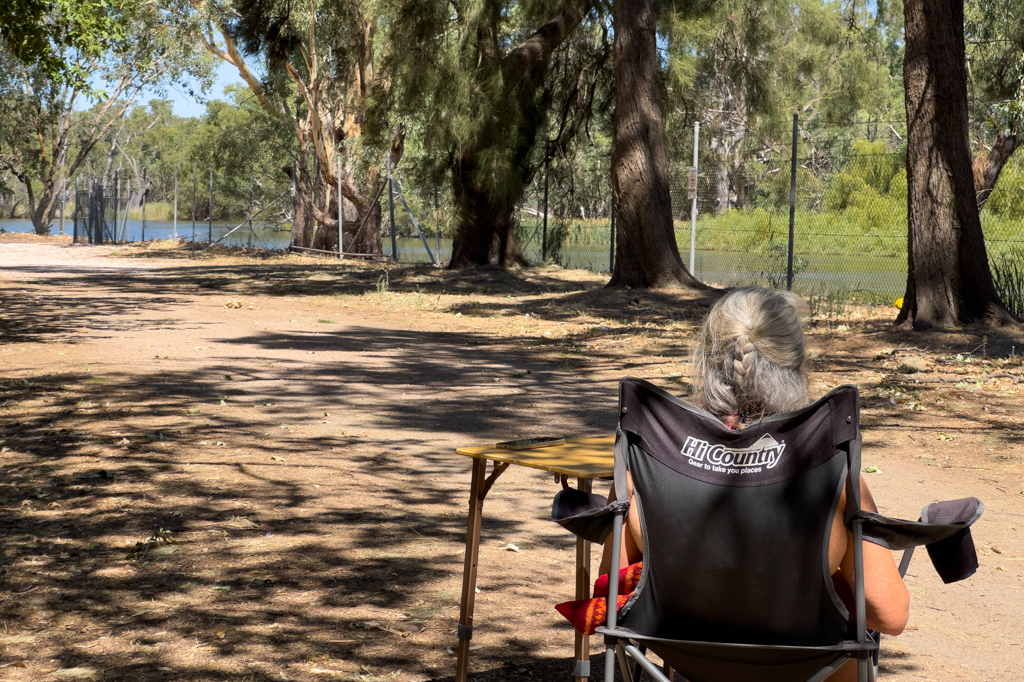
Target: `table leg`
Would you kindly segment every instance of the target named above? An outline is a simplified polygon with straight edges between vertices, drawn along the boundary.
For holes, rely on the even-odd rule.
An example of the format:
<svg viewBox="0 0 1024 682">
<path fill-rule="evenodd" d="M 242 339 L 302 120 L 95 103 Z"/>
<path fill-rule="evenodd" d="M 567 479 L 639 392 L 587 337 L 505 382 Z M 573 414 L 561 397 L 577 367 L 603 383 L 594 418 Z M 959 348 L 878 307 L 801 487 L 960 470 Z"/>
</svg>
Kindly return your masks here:
<svg viewBox="0 0 1024 682">
<path fill-rule="evenodd" d="M 577 537 L 576 556 L 576 600 L 589 599 L 591 595 L 590 561 L 591 543 Z M 590 672 L 590 650 L 589 637 L 579 631 L 575 631 L 575 645 L 574 682 L 587 682 Z M 587 492 L 591 491 L 591 479 L 577 478 L 577 489 Z"/>
<path fill-rule="evenodd" d="M 466 682 L 468 673 L 469 648 L 472 635 L 472 630 L 480 539 L 482 511 L 486 466 L 486 460 L 473 458 L 472 463 L 472 479 L 470 492 L 461 604 L 458 629 L 458 642 L 456 682 Z"/>
</svg>

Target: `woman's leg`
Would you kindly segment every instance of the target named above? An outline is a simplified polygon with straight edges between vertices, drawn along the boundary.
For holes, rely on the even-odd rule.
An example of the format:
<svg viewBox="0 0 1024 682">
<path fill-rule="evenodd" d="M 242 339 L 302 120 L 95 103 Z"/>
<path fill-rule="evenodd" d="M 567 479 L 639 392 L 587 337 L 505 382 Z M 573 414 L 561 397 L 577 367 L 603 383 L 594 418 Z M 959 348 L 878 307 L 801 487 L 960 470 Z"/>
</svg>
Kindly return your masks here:
<svg viewBox="0 0 1024 682">
<path fill-rule="evenodd" d="M 631 478 L 627 471 L 627 488 L 630 499 L 630 506 L 626 521 L 623 525 L 622 540 L 620 551 L 619 569 L 641 561 L 643 544 L 641 528 L 634 501 L 634 492 Z M 611 553 L 613 537 L 610 533 L 605 542 L 598 575 L 602 575 L 609 572 L 611 561 Z M 608 496 L 608 503 L 615 501 L 615 488 L 613 483 Z"/>
</svg>

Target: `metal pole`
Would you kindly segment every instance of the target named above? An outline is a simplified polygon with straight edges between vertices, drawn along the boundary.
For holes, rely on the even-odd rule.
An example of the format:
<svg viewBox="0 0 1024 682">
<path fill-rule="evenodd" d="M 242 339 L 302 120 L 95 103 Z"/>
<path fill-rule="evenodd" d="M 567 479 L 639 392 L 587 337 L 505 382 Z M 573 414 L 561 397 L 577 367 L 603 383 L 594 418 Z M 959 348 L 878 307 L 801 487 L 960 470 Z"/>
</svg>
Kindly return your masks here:
<svg viewBox="0 0 1024 682">
<path fill-rule="evenodd" d="M 434 203 L 435 225 L 435 241 L 438 265 L 440 266 L 441 262 L 440 242 L 439 221 L 439 212 L 438 189 L 435 185 L 434 190 Z"/>
<path fill-rule="evenodd" d="M 393 180 L 391 174 L 391 158 L 390 153 L 386 157 L 386 164 L 388 175 L 389 206 L 390 226 L 392 246 L 392 260 L 398 262 L 397 240 L 394 205 L 394 193 Z"/>
<path fill-rule="evenodd" d="M 124 217 L 122 220 L 122 226 L 121 231 L 122 237 L 122 241 L 132 241 L 129 226 L 130 197 L 131 193 L 130 185 L 131 181 L 130 178 L 126 180 L 126 195 L 125 199 L 126 203 Z"/>
<path fill-rule="evenodd" d="M 615 212 L 614 189 L 612 187 L 611 199 L 610 240 L 609 263 L 609 273 L 614 273 L 615 246 L 615 238 L 616 234 L 615 223 Z"/>
<path fill-rule="evenodd" d="M 213 197 L 213 168 L 211 164 L 210 171 L 209 198 L 208 227 L 208 243 L 212 245 L 212 231 Z"/>
<path fill-rule="evenodd" d="M 337 165 L 337 192 L 338 214 L 338 256 L 339 260 L 344 259 L 343 250 L 343 230 L 344 216 L 342 188 L 342 163 L 341 152 L 339 149 Z"/>
<path fill-rule="evenodd" d="M 248 239 L 248 248 L 251 248 L 253 231 L 252 224 L 253 187 L 253 176 L 252 165 L 250 165 L 250 179 L 249 194 L 248 217 L 248 228 L 249 232 Z"/>
<path fill-rule="evenodd" d="M 147 172 L 145 168 L 143 170 L 143 179 L 141 191 L 142 195 L 142 230 L 141 241 L 145 241 L 146 219 L 146 201 L 148 193 Z"/>
<path fill-rule="evenodd" d="M 61 210 L 61 215 L 59 227 L 59 233 L 62 237 L 64 234 L 64 227 L 66 207 L 66 177 L 62 179 Z"/>
<path fill-rule="evenodd" d="M 697 192 L 695 191 L 692 201 L 691 210 L 690 256 L 690 273 L 695 276 L 695 241 L 697 208 Z M 694 169 L 698 167 L 699 134 L 700 126 L 700 122 L 696 120 L 694 128 L 694 139 L 693 162 Z"/>
<path fill-rule="evenodd" d="M 298 170 L 298 164 L 296 163 L 291 174 L 292 186 L 293 214 L 291 240 L 290 247 L 295 245 L 295 241 L 297 226 L 297 212 L 298 206 L 296 177 Z M 298 158 L 296 157 L 296 162 Z"/>
<path fill-rule="evenodd" d="M 794 113 L 793 120 L 791 171 L 790 207 L 789 220 L 788 262 L 787 267 L 787 290 L 792 290 L 792 286 L 794 277 L 793 268 L 794 234 L 796 193 L 797 152 L 798 130 L 798 114 Z"/>
<path fill-rule="evenodd" d="M 197 182 L 197 165 L 194 160 L 193 169 L 193 190 L 192 213 L 192 252 L 193 258 L 195 253 L 196 214 Z"/>
<path fill-rule="evenodd" d="M 547 240 L 546 242 L 547 232 L 548 202 L 548 175 L 547 168 L 545 168 L 544 189 L 542 228 L 542 262 L 547 262 Z"/>
<path fill-rule="evenodd" d="M 77 243 L 78 233 L 78 225 L 79 203 L 78 191 L 79 183 L 76 177 L 75 186 L 75 198 L 74 205 L 75 207 L 73 215 L 73 243 Z"/>
<path fill-rule="evenodd" d="M 176 230 L 177 220 L 178 196 L 178 168 L 176 165 L 174 179 L 174 197 L 173 220 L 173 230 L 172 237 L 175 241 L 177 238 L 177 234 Z"/>
<path fill-rule="evenodd" d="M 113 227 L 113 232 L 112 236 L 114 241 L 117 241 L 118 233 L 120 199 L 120 184 L 119 171 L 115 171 L 115 182 L 116 186 L 115 201 Z"/>
</svg>

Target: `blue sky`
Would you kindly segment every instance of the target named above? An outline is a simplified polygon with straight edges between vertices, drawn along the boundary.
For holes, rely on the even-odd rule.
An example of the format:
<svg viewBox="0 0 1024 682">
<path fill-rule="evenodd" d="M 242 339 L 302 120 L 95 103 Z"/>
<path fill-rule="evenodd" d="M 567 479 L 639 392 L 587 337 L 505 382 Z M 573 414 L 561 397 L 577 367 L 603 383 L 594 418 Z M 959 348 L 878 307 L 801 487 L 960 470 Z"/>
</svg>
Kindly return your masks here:
<svg viewBox="0 0 1024 682">
<path fill-rule="evenodd" d="M 174 115 L 188 117 L 199 117 L 205 112 L 205 102 L 196 101 L 188 95 L 173 88 L 167 88 L 166 94 L 161 96 L 150 92 L 143 92 L 137 100 L 138 104 L 143 104 L 157 97 L 169 99 L 174 103 Z M 207 100 L 218 99 L 225 99 L 224 90 L 225 86 L 233 84 L 244 84 L 237 71 L 233 66 L 221 61 L 218 68 L 215 83 L 206 96 Z"/>
</svg>

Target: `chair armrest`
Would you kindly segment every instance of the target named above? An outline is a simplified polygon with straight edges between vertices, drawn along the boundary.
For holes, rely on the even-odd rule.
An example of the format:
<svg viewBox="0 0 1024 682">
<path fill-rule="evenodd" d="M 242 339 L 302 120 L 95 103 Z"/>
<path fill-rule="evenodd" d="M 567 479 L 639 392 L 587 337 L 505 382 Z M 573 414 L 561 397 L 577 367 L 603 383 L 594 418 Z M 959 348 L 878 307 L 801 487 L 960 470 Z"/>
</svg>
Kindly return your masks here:
<svg viewBox="0 0 1024 682">
<path fill-rule="evenodd" d="M 849 514 L 848 523 L 854 520 L 862 521 L 864 539 L 892 550 L 905 550 L 918 546 L 926 546 L 934 567 L 944 582 L 949 583 L 962 580 L 973 575 L 978 566 L 977 556 L 970 528 L 984 512 L 984 505 L 977 497 L 934 503 L 923 508 L 920 521 L 897 519 L 866 511 L 860 511 Z"/>
</svg>

